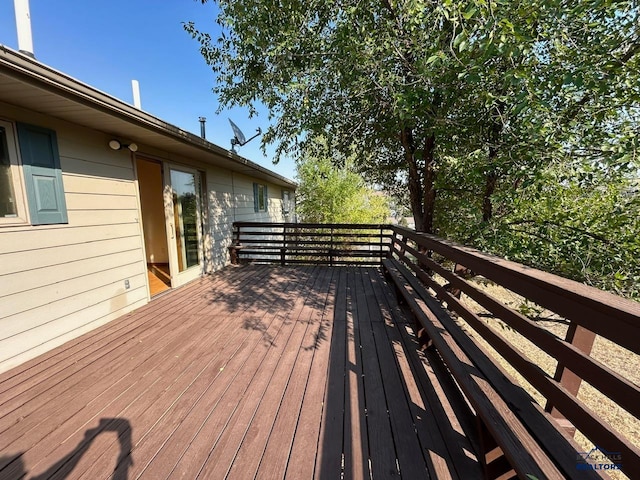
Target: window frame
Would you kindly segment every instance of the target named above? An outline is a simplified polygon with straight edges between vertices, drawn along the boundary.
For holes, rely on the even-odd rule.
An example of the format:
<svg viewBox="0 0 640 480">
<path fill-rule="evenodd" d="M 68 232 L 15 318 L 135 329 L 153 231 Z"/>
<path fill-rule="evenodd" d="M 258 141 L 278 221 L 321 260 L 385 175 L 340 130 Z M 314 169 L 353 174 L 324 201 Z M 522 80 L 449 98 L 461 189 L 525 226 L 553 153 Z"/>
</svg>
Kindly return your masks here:
<svg viewBox="0 0 640 480">
<path fill-rule="evenodd" d="M 285 215 L 289 215 L 293 209 L 292 206 L 292 195 L 290 190 L 286 189 L 282 189 L 282 206 L 283 214 Z"/>
<path fill-rule="evenodd" d="M 267 185 L 262 183 L 254 182 L 254 190 L 255 200 L 254 207 L 255 213 L 264 213 L 268 212 L 268 192 Z M 263 204 L 261 207 L 261 203 Z"/>
<path fill-rule="evenodd" d="M 4 129 L 7 145 L 7 151 L 9 159 L 10 170 L 15 199 L 16 209 L 16 217 L 0 217 L 0 227 L 11 226 L 29 225 L 30 221 L 27 207 L 26 188 L 23 177 L 23 167 L 18 146 L 17 131 L 15 124 L 13 122 L 0 118 L 0 126 Z"/>
</svg>

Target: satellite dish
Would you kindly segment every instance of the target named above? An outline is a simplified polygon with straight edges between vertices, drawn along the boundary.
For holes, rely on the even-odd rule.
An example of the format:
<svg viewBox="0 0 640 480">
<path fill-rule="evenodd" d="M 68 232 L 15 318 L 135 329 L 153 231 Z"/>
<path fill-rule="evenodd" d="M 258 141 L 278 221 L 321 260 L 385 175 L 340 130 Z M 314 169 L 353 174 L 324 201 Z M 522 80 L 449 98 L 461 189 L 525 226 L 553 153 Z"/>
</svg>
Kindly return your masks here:
<svg viewBox="0 0 640 480">
<path fill-rule="evenodd" d="M 231 139 L 231 149 L 234 153 L 238 153 L 235 148 L 236 145 L 243 146 L 245 145 L 258 136 L 262 133 L 261 128 L 258 128 L 256 135 L 247 140 L 243 133 L 237 125 L 230 119 L 228 119 L 234 134 L 234 138 Z"/>
</svg>

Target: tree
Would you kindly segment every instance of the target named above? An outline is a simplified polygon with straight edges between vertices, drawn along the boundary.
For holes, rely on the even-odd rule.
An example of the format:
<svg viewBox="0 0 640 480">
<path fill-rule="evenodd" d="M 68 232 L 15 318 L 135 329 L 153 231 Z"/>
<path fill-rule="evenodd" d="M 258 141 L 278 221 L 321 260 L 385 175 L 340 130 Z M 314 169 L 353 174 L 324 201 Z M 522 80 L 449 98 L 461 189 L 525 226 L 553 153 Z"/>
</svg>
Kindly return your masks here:
<svg viewBox="0 0 640 480">
<path fill-rule="evenodd" d="M 577 206 L 600 201 L 590 194 L 604 191 L 631 192 L 629 181 L 640 169 L 637 158 L 640 117 L 640 55 L 639 8 L 636 1 L 555 0 L 389 1 L 346 0 L 339 4 L 318 0 L 227 0 L 218 2 L 222 34 L 215 40 L 189 23 L 185 28 L 200 41 L 201 51 L 217 75 L 221 106 L 249 105 L 258 99 L 269 108 L 274 122 L 263 138 L 264 143 L 278 142 L 278 152 L 301 159 L 309 156 L 356 157 L 354 167 L 370 181 L 403 197 L 405 193 L 418 230 L 437 233 L 504 254 L 519 255 L 510 245 L 538 240 L 537 253 L 547 255 L 557 236 L 537 235 L 552 222 L 561 222 L 560 231 L 580 233 L 585 237 L 615 239 L 616 231 L 595 231 L 594 211 L 570 217 L 548 210 L 543 216 L 541 202 L 561 210 L 565 201 L 552 201 L 539 193 L 553 191 L 553 198 L 571 199 Z M 572 267 L 562 271 L 589 282 L 584 269 Z M 526 212 L 541 212 L 517 227 Z M 581 243 L 588 255 L 597 244 Z M 534 261 L 526 252 L 520 251 L 522 261 Z M 606 210 L 617 215 L 618 209 L 609 204 Z M 562 188 L 552 184 L 562 178 Z M 636 208 L 632 201 L 625 208 Z"/>
<path fill-rule="evenodd" d="M 299 186 L 296 193 L 297 197 L 297 212 L 302 222 L 317 223 L 346 223 L 375 224 L 386 223 L 390 215 L 389 200 L 387 196 L 368 187 L 360 175 L 353 171 L 350 162 L 346 162 L 343 167 L 336 167 L 329 158 L 308 158 L 298 164 L 297 175 Z"/>
<path fill-rule="evenodd" d="M 640 121 L 640 43 L 637 2 L 582 2 L 540 2 L 530 4 L 535 25 L 518 48 L 518 55 L 492 55 L 487 67 L 473 78 L 479 87 L 456 111 L 460 125 L 471 125 L 467 119 L 475 115 L 491 134 L 482 139 L 482 130 L 464 129 L 466 151 L 460 144 L 447 151 L 437 186 L 439 203 L 436 221 L 441 234 L 546 270 L 633 297 L 639 297 L 640 263 L 637 259 L 640 209 L 638 203 L 638 137 Z M 482 115 L 482 104 L 488 105 L 501 120 L 492 124 L 497 128 L 491 132 L 491 115 Z M 519 14 L 510 18 L 519 26 L 527 17 Z M 497 48 L 508 48 L 508 41 L 496 44 Z"/>
<path fill-rule="evenodd" d="M 203 54 L 218 76 L 219 82 L 217 89 L 222 105 L 251 105 L 256 99 L 261 101 L 271 110 L 275 123 L 265 134 L 263 142 L 279 141 L 278 154 L 286 153 L 300 158 L 310 152 L 317 154 L 315 138 L 326 138 L 328 151 L 349 155 L 355 147 L 363 171 L 381 173 L 391 177 L 404 174 L 417 229 L 431 231 L 434 203 L 436 120 L 451 102 L 456 77 L 437 62 L 438 54 L 451 41 L 454 30 L 438 2 L 417 2 L 406 4 L 348 1 L 338 7 L 333 2 L 265 1 L 219 1 L 220 13 L 217 20 L 224 30 L 216 41 L 190 24 L 185 27 L 201 42 Z"/>
<path fill-rule="evenodd" d="M 520 190 L 517 198 L 508 191 L 498 192 L 498 204 L 509 201 L 509 209 L 488 227 L 480 228 L 476 235 L 476 245 L 484 249 L 530 265 L 601 288 L 634 298 L 640 298 L 640 211 L 639 184 L 630 178 L 623 176 L 614 181 L 603 182 L 596 178 L 589 179 L 578 170 L 569 171 L 565 164 L 557 168 L 549 168 L 540 180 Z"/>
</svg>

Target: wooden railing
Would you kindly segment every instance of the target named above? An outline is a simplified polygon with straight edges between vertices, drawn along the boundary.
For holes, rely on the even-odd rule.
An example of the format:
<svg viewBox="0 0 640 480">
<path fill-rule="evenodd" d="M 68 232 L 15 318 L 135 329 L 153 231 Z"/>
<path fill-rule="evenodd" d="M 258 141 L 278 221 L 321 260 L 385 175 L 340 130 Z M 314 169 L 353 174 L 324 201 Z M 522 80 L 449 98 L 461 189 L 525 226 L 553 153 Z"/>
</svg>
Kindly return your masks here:
<svg viewBox="0 0 640 480">
<path fill-rule="evenodd" d="M 381 259 L 387 257 L 390 251 L 391 229 L 385 225 L 338 224 L 281 223 L 234 222 L 233 243 L 230 249 L 232 262 L 247 261 L 266 263 L 293 264 L 315 264 L 336 265 L 359 264 L 365 265 L 380 264 Z"/>
<path fill-rule="evenodd" d="M 493 256 L 436 237 L 393 225 L 393 232 L 390 256 L 408 267 L 450 311 L 454 311 L 547 400 L 545 408 L 572 436 L 575 427 L 597 446 L 618 456 L 623 471 L 632 478 L 640 478 L 640 449 L 587 405 L 578 398 L 578 390 L 583 380 L 599 391 L 610 409 L 617 411 L 626 410 L 629 420 L 637 422 L 640 417 L 640 388 L 620 373 L 592 358 L 590 353 L 596 334 L 607 339 L 628 351 L 628 361 L 634 365 L 630 370 L 640 369 L 640 304 L 582 284 Z M 479 287 L 477 282 L 468 280 L 470 276 L 481 276 L 558 315 L 562 323 L 568 323 L 566 337 L 558 337 L 512 307 L 495 298 Z M 556 360 L 557 366 L 554 375 L 546 372 L 504 336 L 502 328 L 491 328 L 484 315 L 460 300 L 461 291 L 494 317 L 501 320 L 510 333 L 516 333 Z M 515 404 L 518 415 L 531 415 L 523 422 L 534 431 L 537 423 L 530 411 Z M 482 372 L 496 386 L 503 380 L 495 370 Z M 511 396 L 506 402 L 516 402 Z"/>
</svg>

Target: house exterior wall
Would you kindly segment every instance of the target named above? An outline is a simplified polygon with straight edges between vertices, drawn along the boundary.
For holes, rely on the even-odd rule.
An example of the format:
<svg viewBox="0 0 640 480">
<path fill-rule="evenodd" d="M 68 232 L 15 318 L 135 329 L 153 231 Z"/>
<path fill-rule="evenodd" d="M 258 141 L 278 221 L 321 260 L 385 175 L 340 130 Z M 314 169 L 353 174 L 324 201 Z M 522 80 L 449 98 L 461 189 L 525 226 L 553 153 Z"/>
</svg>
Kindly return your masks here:
<svg viewBox="0 0 640 480">
<path fill-rule="evenodd" d="M 208 195 L 208 228 L 210 256 L 208 271 L 215 271 L 228 264 L 230 260 L 228 248 L 232 244 L 233 222 L 240 221 L 283 222 L 285 218 L 283 211 L 281 192 L 283 187 L 244 175 L 220 169 L 209 169 L 207 173 Z M 253 183 L 260 183 L 266 185 L 269 199 L 267 212 L 255 212 Z"/>
<path fill-rule="evenodd" d="M 218 270 L 229 263 L 229 257 L 228 248 L 231 244 L 232 226 L 236 209 L 235 181 L 238 174 L 220 168 L 209 167 L 206 171 L 207 195 L 206 193 L 207 204 L 205 209 L 207 217 L 206 222 L 205 246 L 206 270 L 210 272 Z"/>
<path fill-rule="evenodd" d="M 0 372 L 21 363 L 145 304 L 149 300 L 139 218 L 137 189 L 131 157 L 123 152 L 110 150 L 107 145 L 109 137 L 81 127 L 0 103 L 0 118 L 46 127 L 56 132 L 69 224 L 0 226 Z M 129 289 L 125 288 L 124 280 L 129 280 Z"/>
<path fill-rule="evenodd" d="M 69 224 L 0 226 L 0 373 L 121 316 L 149 302 L 143 232 L 140 220 L 141 207 L 132 154 L 126 149 L 114 151 L 108 147 L 109 135 L 23 109 L 0 103 L 0 119 L 12 122 L 24 122 L 56 131 Z M 229 263 L 228 247 L 231 243 L 233 220 L 283 221 L 281 187 L 268 183 L 269 210 L 258 214 L 254 213 L 253 182 L 264 182 L 192 159 L 176 157 L 139 144 L 141 156 L 193 167 L 204 173 L 206 206 L 203 237 L 206 273 L 218 270 Z"/>
</svg>

